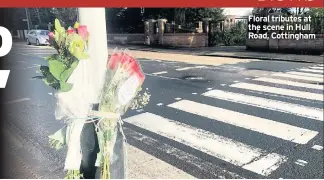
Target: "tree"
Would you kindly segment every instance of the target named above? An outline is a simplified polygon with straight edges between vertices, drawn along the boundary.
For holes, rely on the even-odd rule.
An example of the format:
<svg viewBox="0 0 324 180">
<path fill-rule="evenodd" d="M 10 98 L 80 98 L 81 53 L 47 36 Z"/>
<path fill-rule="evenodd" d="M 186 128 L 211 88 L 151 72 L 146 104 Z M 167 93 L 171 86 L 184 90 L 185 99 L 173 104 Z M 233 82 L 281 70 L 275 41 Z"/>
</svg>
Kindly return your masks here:
<svg viewBox="0 0 324 180">
<path fill-rule="evenodd" d="M 324 17 L 324 8 L 310 8 L 308 12 L 306 13 L 312 16 L 323 17 Z"/>
<path fill-rule="evenodd" d="M 295 10 L 294 14 L 297 15 L 302 15 L 308 10 L 304 7 L 296 7 Z"/>
<path fill-rule="evenodd" d="M 61 21 L 62 25 L 66 27 L 67 28 L 69 26 L 73 26 L 74 24 L 77 20 L 77 8 L 52 8 L 51 11 L 52 14 Z"/>
</svg>

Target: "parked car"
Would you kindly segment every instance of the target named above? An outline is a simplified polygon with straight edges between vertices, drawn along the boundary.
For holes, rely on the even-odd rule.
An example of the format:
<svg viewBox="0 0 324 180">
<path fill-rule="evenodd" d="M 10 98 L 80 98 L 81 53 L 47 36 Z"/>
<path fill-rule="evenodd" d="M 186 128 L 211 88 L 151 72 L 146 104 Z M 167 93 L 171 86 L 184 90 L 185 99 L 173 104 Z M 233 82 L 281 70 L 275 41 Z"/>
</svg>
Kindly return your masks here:
<svg viewBox="0 0 324 180">
<path fill-rule="evenodd" d="M 49 45 L 49 37 L 48 35 L 49 31 L 47 30 L 30 30 L 27 35 L 26 40 L 28 45 L 32 44 L 36 44 L 37 46 L 42 45 Z"/>
</svg>

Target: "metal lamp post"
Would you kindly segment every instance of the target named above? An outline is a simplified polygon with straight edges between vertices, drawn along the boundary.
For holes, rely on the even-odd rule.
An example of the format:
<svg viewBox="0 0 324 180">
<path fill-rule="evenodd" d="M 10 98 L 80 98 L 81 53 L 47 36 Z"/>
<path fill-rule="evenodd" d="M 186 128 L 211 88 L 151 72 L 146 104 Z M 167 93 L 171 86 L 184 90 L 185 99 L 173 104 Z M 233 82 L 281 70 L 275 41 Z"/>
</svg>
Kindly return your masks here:
<svg viewBox="0 0 324 180">
<path fill-rule="evenodd" d="M 108 56 L 107 33 L 106 29 L 105 8 L 78 8 L 78 18 L 81 25 L 86 25 L 89 32 L 88 53 L 90 57 L 89 61 L 90 61 L 88 68 L 91 73 L 91 78 L 93 82 L 97 81 L 100 83 L 93 83 L 94 87 L 86 87 L 95 89 L 90 89 L 90 92 L 98 90 L 102 85 L 104 75 Z M 84 126 L 81 138 L 81 147 L 83 154 L 81 166 L 81 171 L 85 179 L 91 179 L 100 178 L 100 168 L 95 167 L 95 163 L 97 155 L 99 151 L 99 147 L 95 130 L 93 123 L 86 123 Z M 112 179 L 125 179 L 126 169 L 125 142 L 122 135 L 118 130 L 116 142 L 113 149 L 113 153 L 117 160 L 110 164 L 110 174 Z M 96 106 L 99 101 L 98 97 L 92 96 L 94 106 L 93 110 L 97 110 Z"/>
</svg>

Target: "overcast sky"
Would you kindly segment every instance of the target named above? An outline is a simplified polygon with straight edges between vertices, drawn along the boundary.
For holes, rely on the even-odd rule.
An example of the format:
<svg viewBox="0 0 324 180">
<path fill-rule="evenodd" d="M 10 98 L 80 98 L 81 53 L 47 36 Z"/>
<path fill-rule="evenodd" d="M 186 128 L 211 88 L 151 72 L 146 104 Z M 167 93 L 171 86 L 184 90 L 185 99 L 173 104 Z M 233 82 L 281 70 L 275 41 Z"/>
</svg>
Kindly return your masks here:
<svg viewBox="0 0 324 180">
<path fill-rule="evenodd" d="M 253 8 L 224 8 L 224 11 L 225 15 L 230 15 L 245 16 L 250 15 L 252 12 Z"/>
</svg>

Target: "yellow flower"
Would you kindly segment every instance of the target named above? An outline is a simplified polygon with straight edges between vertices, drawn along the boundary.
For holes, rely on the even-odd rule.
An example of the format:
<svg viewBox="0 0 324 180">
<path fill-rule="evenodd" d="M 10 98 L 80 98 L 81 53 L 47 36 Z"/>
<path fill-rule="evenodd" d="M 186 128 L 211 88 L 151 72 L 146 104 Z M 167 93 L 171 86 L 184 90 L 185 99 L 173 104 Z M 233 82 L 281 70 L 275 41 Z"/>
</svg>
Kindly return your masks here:
<svg viewBox="0 0 324 180">
<path fill-rule="evenodd" d="M 69 52 L 78 59 L 83 59 L 88 58 L 87 54 L 83 51 L 85 51 L 85 42 L 80 35 L 73 33 L 75 34 L 72 34 L 68 35 L 67 39 L 68 47 Z"/>
</svg>

